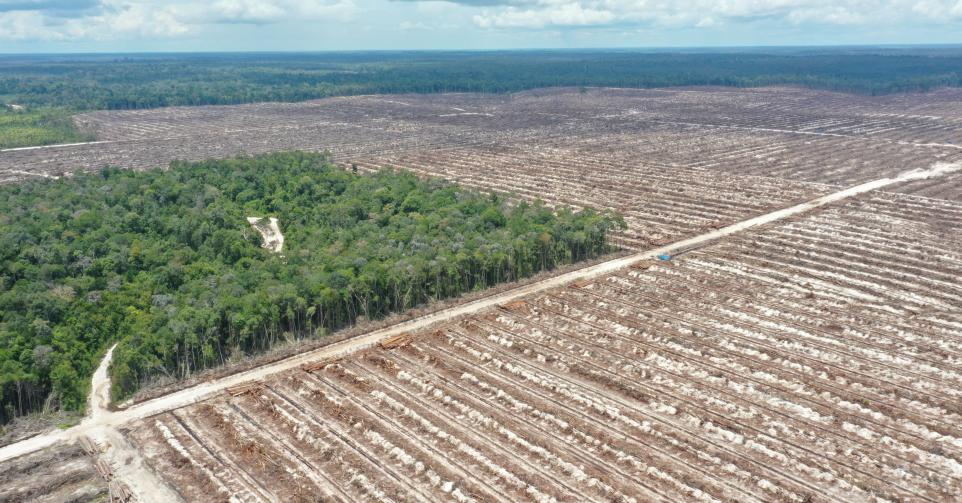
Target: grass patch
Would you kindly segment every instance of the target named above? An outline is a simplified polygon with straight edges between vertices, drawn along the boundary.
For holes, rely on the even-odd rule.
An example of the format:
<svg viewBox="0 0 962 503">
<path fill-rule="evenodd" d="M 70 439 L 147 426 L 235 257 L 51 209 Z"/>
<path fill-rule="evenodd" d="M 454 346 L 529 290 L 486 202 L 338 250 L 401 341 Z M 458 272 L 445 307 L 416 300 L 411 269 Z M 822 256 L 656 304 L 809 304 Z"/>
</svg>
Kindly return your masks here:
<svg viewBox="0 0 962 503">
<path fill-rule="evenodd" d="M 0 149 L 91 141 L 94 135 L 78 130 L 71 117 L 71 113 L 65 109 L 55 108 L 45 108 L 33 110 L 16 110 L 4 106 L 0 111 Z"/>
</svg>

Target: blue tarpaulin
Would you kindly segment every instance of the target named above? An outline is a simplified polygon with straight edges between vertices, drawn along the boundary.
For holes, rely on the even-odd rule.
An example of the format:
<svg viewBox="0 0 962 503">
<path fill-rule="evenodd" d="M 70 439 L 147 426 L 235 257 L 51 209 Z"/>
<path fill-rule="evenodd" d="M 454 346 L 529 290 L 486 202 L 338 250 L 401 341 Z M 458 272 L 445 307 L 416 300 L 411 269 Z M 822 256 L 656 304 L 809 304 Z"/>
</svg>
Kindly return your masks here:
<svg viewBox="0 0 962 503">
<path fill-rule="evenodd" d="M 657 257 L 658 259 L 663 261 L 667 261 L 671 259 L 671 255 L 667 254 L 662 254 Z"/>
</svg>

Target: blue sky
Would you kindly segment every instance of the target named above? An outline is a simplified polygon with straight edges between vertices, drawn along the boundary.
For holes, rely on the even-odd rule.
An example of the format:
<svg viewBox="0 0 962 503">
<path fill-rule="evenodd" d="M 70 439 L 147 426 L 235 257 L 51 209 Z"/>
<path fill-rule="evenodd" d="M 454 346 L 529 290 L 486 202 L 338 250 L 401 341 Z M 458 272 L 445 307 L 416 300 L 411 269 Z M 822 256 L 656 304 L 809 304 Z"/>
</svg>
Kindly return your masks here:
<svg viewBox="0 0 962 503">
<path fill-rule="evenodd" d="M 573 48 L 777 45 L 945 44 L 962 43 L 962 0 L 699 0 L 684 2 L 665 0 L 468 0 L 446 1 L 373 0 L 215 0 L 211 2 L 135 0 L 0 0 L 0 52 L 80 52 L 312 50 Z"/>
</svg>

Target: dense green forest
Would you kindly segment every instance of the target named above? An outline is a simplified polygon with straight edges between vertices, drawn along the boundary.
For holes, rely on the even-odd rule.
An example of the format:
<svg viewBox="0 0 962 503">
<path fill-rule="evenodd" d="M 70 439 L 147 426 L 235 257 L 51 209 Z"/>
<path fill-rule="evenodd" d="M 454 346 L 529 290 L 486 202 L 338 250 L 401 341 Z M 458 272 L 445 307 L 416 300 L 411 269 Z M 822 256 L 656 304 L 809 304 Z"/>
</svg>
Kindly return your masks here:
<svg viewBox="0 0 962 503">
<path fill-rule="evenodd" d="M 364 176 L 334 167 L 325 155 L 294 153 L 171 165 L 170 169 L 139 172 L 113 169 L 52 181 L 36 181 L 0 188 L 0 421 L 41 408 L 47 401 L 68 409 L 81 409 L 93 369 L 108 344 L 119 341 L 111 370 L 117 399 L 160 376 L 179 378 L 243 355 L 261 352 L 279 341 L 321 336 L 365 318 L 374 319 L 436 299 L 447 298 L 609 252 L 607 233 L 626 224 L 620 217 L 603 211 L 554 209 L 467 190 L 438 179 L 421 179 L 409 173 L 388 170 Z M 282 254 L 263 249 L 260 234 L 245 221 L 247 216 L 278 216 L 286 240 Z"/>
<path fill-rule="evenodd" d="M 626 51 L 381 52 L 76 55 L 0 55 L 0 103 L 15 104 L 33 109 L 55 107 L 63 113 L 98 109 L 132 109 L 182 105 L 232 104 L 265 101 L 297 101 L 334 96 L 362 94 L 464 92 L 502 93 L 551 86 L 606 86 L 638 88 L 697 85 L 738 86 L 791 85 L 867 94 L 924 91 L 940 87 L 962 85 L 962 50 L 949 48 L 883 49 L 768 49 L 703 52 L 693 51 L 654 52 Z M 51 126 L 52 131 L 16 130 L 0 121 L 0 148 L 30 143 L 45 144 L 67 141 L 81 133 Z"/>
<path fill-rule="evenodd" d="M 833 49 L 814 50 L 758 49 L 721 52 L 568 51 L 275 53 L 21 56 L 0 56 L 0 99 L 25 105 L 59 106 L 74 109 L 123 109 L 183 105 L 228 104 L 270 100 L 295 101 L 338 95 L 382 93 L 431 93 L 451 91 L 499 93 L 549 86 L 597 86 L 650 87 L 692 85 L 751 86 L 786 84 L 870 94 L 928 90 L 937 87 L 962 85 L 962 49 L 873 50 Z"/>
</svg>

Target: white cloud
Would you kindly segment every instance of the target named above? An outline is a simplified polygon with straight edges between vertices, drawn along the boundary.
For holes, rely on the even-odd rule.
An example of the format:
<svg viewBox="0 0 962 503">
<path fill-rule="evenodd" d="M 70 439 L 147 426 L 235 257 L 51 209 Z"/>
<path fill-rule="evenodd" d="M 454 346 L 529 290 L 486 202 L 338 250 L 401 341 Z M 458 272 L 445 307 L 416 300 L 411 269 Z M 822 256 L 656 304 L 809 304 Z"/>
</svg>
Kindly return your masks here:
<svg viewBox="0 0 962 503">
<path fill-rule="evenodd" d="M 174 37 L 201 31 L 208 25 L 236 23 L 266 24 L 288 21 L 331 20 L 345 21 L 351 19 L 357 11 L 353 0 L 219 0 L 207 3 L 185 1 L 165 2 L 153 0 L 100 0 L 98 5 L 65 17 L 62 8 L 53 9 L 50 5 L 59 2 L 24 2 L 16 9 L 0 10 L 0 39 L 13 40 L 43 40 L 52 41 L 120 39 L 134 37 L 161 38 Z"/>
<path fill-rule="evenodd" d="M 615 20 L 616 16 L 612 11 L 601 9 L 583 7 L 580 2 L 570 2 L 544 9 L 520 9 L 510 6 L 499 12 L 491 14 L 487 13 L 474 16 L 474 21 L 479 27 L 486 28 L 494 27 L 503 28 L 541 28 L 547 26 L 583 26 L 607 24 Z"/>
<path fill-rule="evenodd" d="M 188 26 L 179 20 L 169 8 L 149 8 L 144 5 L 133 4 L 116 6 L 108 5 L 92 14 L 74 17 L 65 17 L 50 15 L 42 11 L 28 10 L 8 11 L 0 14 L 0 38 L 11 40 L 32 40 L 65 41 L 81 39 L 101 40 L 131 36 L 164 37 L 181 35 L 188 32 Z"/>
<path fill-rule="evenodd" d="M 399 29 L 407 31 L 422 30 L 428 30 L 431 28 L 423 22 L 402 21 L 399 25 Z"/>
<path fill-rule="evenodd" d="M 474 31 L 501 41 L 509 30 L 516 34 L 554 28 L 604 28 L 609 32 L 646 30 L 652 33 L 667 29 L 686 28 L 745 34 L 756 28 L 774 34 L 789 29 L 835 35 L 852 32 L 893 32 L 906 27 L 915 33 L 926 33 L 930 26 L 939 26 L 943 33 L 962 26 L 962 0 L 513 0 L 412 0 L 400 2 L 385 0 L 173 0 L 0 0 L 0 40 L 24 41 L 78 41 L 89 40 L 172 39 L 186 35 L 202 37 L 218 25 L 264 25 L 285 23 L 276 30 L 286 30 L 298 23 L 306 34 L 305 23 L 332 21 L 343 23 L 351 33 L 386 29 L 407 34 L 465 30 L 473 23 Z M 449 43 L 461 44 L 460 38 Z"/>
<path fill-rule="evenodd" d="M 599 26 L 619 24 L 648 25 L 658 27 L 710 27 L 742 22 L 761 21 L 794 25 L 817 24 L 835 26 L 904 23 L 919 24 L 944 23 L 962 20 L 962 0 L 697 0 L 684 2 L 665 0 L 451 0 L 457 3 L 481 7 L 483 11 L 472 19 L 480 28 L 531 28 L 577 26 Z"/>
</svg>

